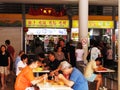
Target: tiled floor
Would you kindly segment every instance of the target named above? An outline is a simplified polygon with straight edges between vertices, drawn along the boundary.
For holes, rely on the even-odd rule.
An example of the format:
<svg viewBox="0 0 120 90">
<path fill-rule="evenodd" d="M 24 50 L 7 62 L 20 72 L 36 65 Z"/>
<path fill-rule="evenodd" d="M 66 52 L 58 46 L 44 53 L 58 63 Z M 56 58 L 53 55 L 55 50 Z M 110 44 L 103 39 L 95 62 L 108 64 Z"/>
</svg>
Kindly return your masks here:
<svg viewBox="0 0 120 90">
<path fill-rule="evenodd" d="M 14 87 L 15 75 L 9 75 L 10 81 L 6 83 L 7 85 L 7 87 L 3 90 L 14 90 Z M 0 90 L 1 90 L 1 82 L 0 84 Z"/>
<path fill-rule="evenodd" d="M 118 82 L 117 73 L 116 72 L 114 73 L 110 73 L 104 76 L 103 79 L 104 86 L 107 87 L 108 90 L 118 90 Z"/>
</svg>

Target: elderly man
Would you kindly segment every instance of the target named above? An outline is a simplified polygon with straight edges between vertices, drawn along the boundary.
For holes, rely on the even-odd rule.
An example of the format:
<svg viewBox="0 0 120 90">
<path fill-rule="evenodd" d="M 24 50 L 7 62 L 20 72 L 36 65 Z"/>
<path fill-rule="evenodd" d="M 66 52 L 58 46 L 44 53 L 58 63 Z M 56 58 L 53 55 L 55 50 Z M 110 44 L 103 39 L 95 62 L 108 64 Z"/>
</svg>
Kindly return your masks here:
<svg viewBox="0 0 120 90">
<path fill-rule="evenodd" d="M 59 66 L 59 70 L 63 71 L 61 72 L 63 73 L 58 75 L 58 79 L 60 80 L 66 85 L 73 88 L 75 90 L 88 90 L 88 85 L 87 81 L 84 77 L 82 73 L 76 68 L 71 66 L 71 64 L 70 64 L 66 61 L 62 61 L 64 62 L 61 62 Z M 67 78 L 64 76 L 69 76 Z"/>
</svg>

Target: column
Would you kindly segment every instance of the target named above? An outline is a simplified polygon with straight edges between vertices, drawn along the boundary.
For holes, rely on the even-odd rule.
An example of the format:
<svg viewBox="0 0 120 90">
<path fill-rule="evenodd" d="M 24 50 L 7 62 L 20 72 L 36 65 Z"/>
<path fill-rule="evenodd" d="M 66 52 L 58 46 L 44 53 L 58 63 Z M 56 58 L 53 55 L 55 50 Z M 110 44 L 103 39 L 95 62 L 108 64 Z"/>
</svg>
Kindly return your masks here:
<svg viewBox="0 0 120 90">
<path fill-rule="evenodd" d="M 118 90 L 120 90 L 120 0 L 118 0 L 118 22 L 119 20 L 118 25 Z"/>
<path fill-rule="evenodd" d="M 88 0 L 79 0 L 79 41 L 82 42 L 84 50 L 85 50 L 84 59 L 85 61 L 86 59 L 88 48 Z"/>
<path fill-rule="evenodd" d="M 114 27 L 112 31 L 112 43 L 111 41 L 112 45 L 113 53 L 113 58 L 115 61 L 115 57 L 116 53 L 114 52 L 116 52 L 115 47 L 115 29 L 117 28 L 116 23 L 116 18 L 115 20 L 116 14 L 116 7 L 114 5 L 112 8 L 112 19 L 114 22 Z"/>
<path fill-rule="evenodd" d="M 25 4 L 22 4 L 22 15 L 23 23 L 22 27 L 26 27 L 26 21 L 25 23 L 26 18 L 25 15 L 26 17 L 25 12 Z M 25 40 L 26 42 L 25 37 L 25 32 L 23 30 L 23 49 L 26 53 L 26 49 Z"/>
</svg>

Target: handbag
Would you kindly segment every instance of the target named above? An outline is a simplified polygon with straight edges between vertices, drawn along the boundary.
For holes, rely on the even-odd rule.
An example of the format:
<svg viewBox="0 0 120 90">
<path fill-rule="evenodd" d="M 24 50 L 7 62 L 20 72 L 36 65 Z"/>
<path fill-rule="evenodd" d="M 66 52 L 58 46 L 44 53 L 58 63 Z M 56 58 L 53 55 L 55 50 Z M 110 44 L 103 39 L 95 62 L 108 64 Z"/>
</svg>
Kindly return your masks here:
<svg viewBox="0 0 120 90">
<path fill-rule="evenodd" d="M 87 59 L 89 63 L 90 57 L 90 52 L 87 56 Z"/>
<path fill-rule="evenodd" d="M 90 61 L 91 53 L 91 48 L 90 51 L 87 56 L 86 58 L 88 62 Z"/>
</svg>

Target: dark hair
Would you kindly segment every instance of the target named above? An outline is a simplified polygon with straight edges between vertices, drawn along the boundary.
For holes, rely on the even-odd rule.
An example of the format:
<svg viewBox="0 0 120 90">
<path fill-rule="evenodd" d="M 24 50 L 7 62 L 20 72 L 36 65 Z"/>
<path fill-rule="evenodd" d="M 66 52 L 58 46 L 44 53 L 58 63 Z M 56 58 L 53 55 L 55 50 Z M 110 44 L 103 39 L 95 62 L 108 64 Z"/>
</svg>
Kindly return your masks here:
<svg viewBox="0 0 120 90">
<path fill-rule="evenodd" d="M 41 58 L 45 58 L 45 57 L 44 53 L 40 53 L 37 55 Z"/>
<path fill-rule="evenodd" d="M 38 61 L 39 62 L 41 61 L 37 59 L 29 59 L 27 64 L 29 65 L 33 63 Z"/>
<path fill-rule="evenodd" d="M 83 43 L 79 42 L 77 44 L 77 49 L 82 49 L 83 47 L 82 48 L 82 44 Z"/>
<path fill-rule="evenodd" d="M 6 44 L 10 45 L 10 40 L 6 40 L 5 43 Z"/>
<path fill-rule="evenodd" d="M 94 41 L 93 46 L 96 47 L 98 46 L 98 42 L 96 41 Z"/>
<path fill-rule="evenodd" d="M 55 53 L 51 51 L 47 53 L 50 54 L 54 56 L 55 56 Z"/>
<path fill-rule="evenodd" d="M 99 57 L 95 59 L 95 61 L 99 61 L 102 62 L 102 58 L 100 57 Z"/>
<path fill-rule="evenodd" d="M 24 54 L 21 56 L 21 59 L 22 61 L 27 58 L 28 58 L 28 55 Z"/>
<path fill-rule="evenodd" d="M 0 49 L 3 47 L 5 47 L 6 50 L 6 46 L 5 45 L 1 45 Z"/>
<path fill-rule="evenodd" d="M 7 49 L 5 45 L 1 45 L 0 50 L 0 52 L 2 52 L 1 48 L 4 47 L 5 49 L 5 52 L 9 52 L 6 50 Z"/>
<path fill-rule="evenodd" d="M 58 42 L 58 44 L 59 46 L 61 41 L 65 43 L 65 40 L 64 39 L 60 39 Z"/>
<path fill-rule="evenodd" d="M 59 47 L 62 47 L 59 45 L 57 45 L 56 50 L 57 51 Z"/>
</svg>

